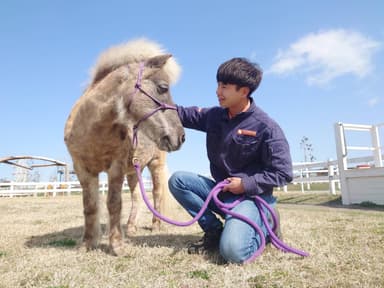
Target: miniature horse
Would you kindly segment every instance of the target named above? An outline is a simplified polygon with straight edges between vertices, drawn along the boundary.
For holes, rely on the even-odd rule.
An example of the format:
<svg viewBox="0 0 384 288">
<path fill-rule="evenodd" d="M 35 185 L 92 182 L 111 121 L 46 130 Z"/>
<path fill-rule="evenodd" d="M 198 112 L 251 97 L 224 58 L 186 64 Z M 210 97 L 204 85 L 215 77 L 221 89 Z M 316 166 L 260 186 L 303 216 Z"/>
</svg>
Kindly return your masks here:
<svg viewBox="0 0 384 288">
<path fill-rule="evenodd" d="M 179 149 L 184 141 L 184 130 L 176 111 L 170 94 L 169 85 L 177 80 L 180 68 L 172 56 L 164 52 L 158 44 L 143 38 L 109 49 L 102 54 L 93 70 L 91 82 L 83 94 L 75 104 L 66 122 L 64 139 L 74 164 L 74 168 L 83 190 L 83 203 L 85 223 L 83 238 L 83 243 L 87 250 L 96 248 L 100 238 L 99 205 L 99 173 L 105 171 L 108 175 L 108 187 L 107 206 L 109 214 L 109 244 L 112 254 L 118 255 L 123 252 L 123 237 L 120 223 L 122 204 L 121 193 L 123 181 L 126 175 L 132 195 L 132 201 L 138 201 L 137 179 L 134 173 L 132 161 L 139 161 L 142 167 L 148 166 L 153 178 L 155 206 L 159 209 L 159 188 L 164 181 L 165 153 Z M 133 202 L 127 230 L 129 234 L 135 231 L 135 216 L 137 212 L 136 206 Z"/>
</svg>

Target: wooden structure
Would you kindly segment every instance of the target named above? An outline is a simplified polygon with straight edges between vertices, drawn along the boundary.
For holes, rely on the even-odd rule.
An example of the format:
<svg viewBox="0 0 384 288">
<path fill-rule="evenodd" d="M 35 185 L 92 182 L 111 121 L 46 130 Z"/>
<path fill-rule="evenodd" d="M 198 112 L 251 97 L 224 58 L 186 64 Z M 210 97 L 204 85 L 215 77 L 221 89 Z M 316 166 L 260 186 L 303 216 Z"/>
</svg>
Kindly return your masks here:
<svg viewBox="0 0 384 288">
<path fill-rule="evenodd" d="M 379 129 L 384 126 L 384 123 L 376 125 L 347 124 L 339 122 L 334 125 L 339 174 L 341 186 L 342 198 L 342 203 L 346 205 L 367 202 L 384 205 L 384 182 L 383 149 L 380 145 L 380 140 Z M 371 137 L 371 146 L 348 146 L 346 131 L 361 131 L 369 133 Z M 349 152 L 353 150 L 370 151 L 374 161 L 370 163 L 364 163 L 349 168 Z"/>
<path fill-rule="evenodd" d="M 64 178 L 65 182 L 69 180 L 69 172 L 67 163 L 50 158 L 39 156 L 34 156 L 25 155 L 21 156 L 10 156 L 2 158 L 0 158 L 0 163 L 7 164 L 11 165 L 30 170 L 41 167 L 47 167 L 54 166 L 63 167 Z M 24 165 L 20 164 L 19 160 L 33 160 L 38 162 L 39 163 L 34 163 L 30 165 Z"/>
</svg>

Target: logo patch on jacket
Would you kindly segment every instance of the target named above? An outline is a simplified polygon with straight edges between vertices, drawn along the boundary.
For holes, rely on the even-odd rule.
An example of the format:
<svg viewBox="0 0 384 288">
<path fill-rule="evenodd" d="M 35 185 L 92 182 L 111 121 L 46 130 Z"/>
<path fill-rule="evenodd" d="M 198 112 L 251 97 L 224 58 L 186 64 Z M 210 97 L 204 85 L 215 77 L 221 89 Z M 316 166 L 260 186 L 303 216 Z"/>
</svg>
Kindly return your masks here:
<svg viewBox="0 0 384 288">
<path fill-rule="evenodd" d="M 237 134 L 242 135 L 250 136 L 255 137 L 257 133 L 257 132 L 252 130 L 238 129 Z"/>
</svg>

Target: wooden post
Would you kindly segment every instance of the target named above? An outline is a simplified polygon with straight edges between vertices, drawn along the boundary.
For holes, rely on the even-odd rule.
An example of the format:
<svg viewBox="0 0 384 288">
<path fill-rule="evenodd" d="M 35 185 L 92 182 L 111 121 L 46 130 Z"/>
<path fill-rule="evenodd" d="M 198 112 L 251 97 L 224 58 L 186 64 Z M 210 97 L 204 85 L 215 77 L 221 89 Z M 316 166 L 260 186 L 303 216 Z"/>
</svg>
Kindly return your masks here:
<svg viewBox="0 0 384 288">
<path fill-rule="evenodd" d="M 329 183 L 329 188 L 332 195 L 335 195 L 336 193 L 335 189 L 335 185 L 334 174 L 335 176 L 334 169 L 334 165 L 329 165 L 328 167 Z"/>
<path fill-rule="evenodd" d="M 345 174 L 345 170 L 347 170 L 347 151 L 343 124 L 340 122 L 336 123 L 335 123 L 334 127 L 337 157 L 338 161 L 338 165 L 340 181 L 341 186 L 342 198 L 342 202 L 345 206 L 350 204 L 350 197 L 346 180 Z"/>
<path fill-rule="evenodd" d="M 383 167 L 383 163 L 381 151 L 380 141 L 379 136 L 378 125 L 374 125 L 371 129 L 371 136 L 373 149 L 373 154 L 375 167 Z"/>
</svg>

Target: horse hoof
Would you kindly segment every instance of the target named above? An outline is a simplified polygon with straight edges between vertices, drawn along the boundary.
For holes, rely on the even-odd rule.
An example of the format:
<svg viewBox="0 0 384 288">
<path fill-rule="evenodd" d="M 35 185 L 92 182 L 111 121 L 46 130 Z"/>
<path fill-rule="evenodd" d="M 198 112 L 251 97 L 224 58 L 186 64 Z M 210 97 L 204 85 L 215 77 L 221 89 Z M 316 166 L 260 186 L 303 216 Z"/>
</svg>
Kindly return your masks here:
<svg viewBox="0 0 384 288">
<path fill-rule="evenodd" d="M 154 233 L 159 232 L 160 232 L 161 229 L 160 224 L 160 223 L 154 223 L 152 226 L 151 231 L 152 233 L 156 232 Z"/>
<path fill-rule="evenodd" d="M 87 252 L 97 249 L 97 246 L 93 245 L 89 244 L 91 243 L 82 242 L 79 247 L 79 250 L 84 253 Z"/>
<path fill-rule="evenodd" d="M 137 228 L 134 226 L 128 225 L 127 230 L 127 236 L 135 236 L 137 232 Z"/>
<path fill-rule="evenodd" d="M 81 242 L 81 247 L 84 247 L 84 250 L 88 251 L 97 249 L 98 247 L 98 242 L 100 242 L 94 239 L 83 239 L 82 244 Z"/>
<path fill-rule="evenodd" d="M 115 243 L 110 245 L 110 254 L 114 255 L 115 256 L 124 256 L 128 254 L 127 248 L 125 244 L 122 242 L 118 242 L 120 243 Z"/>
</svg>

